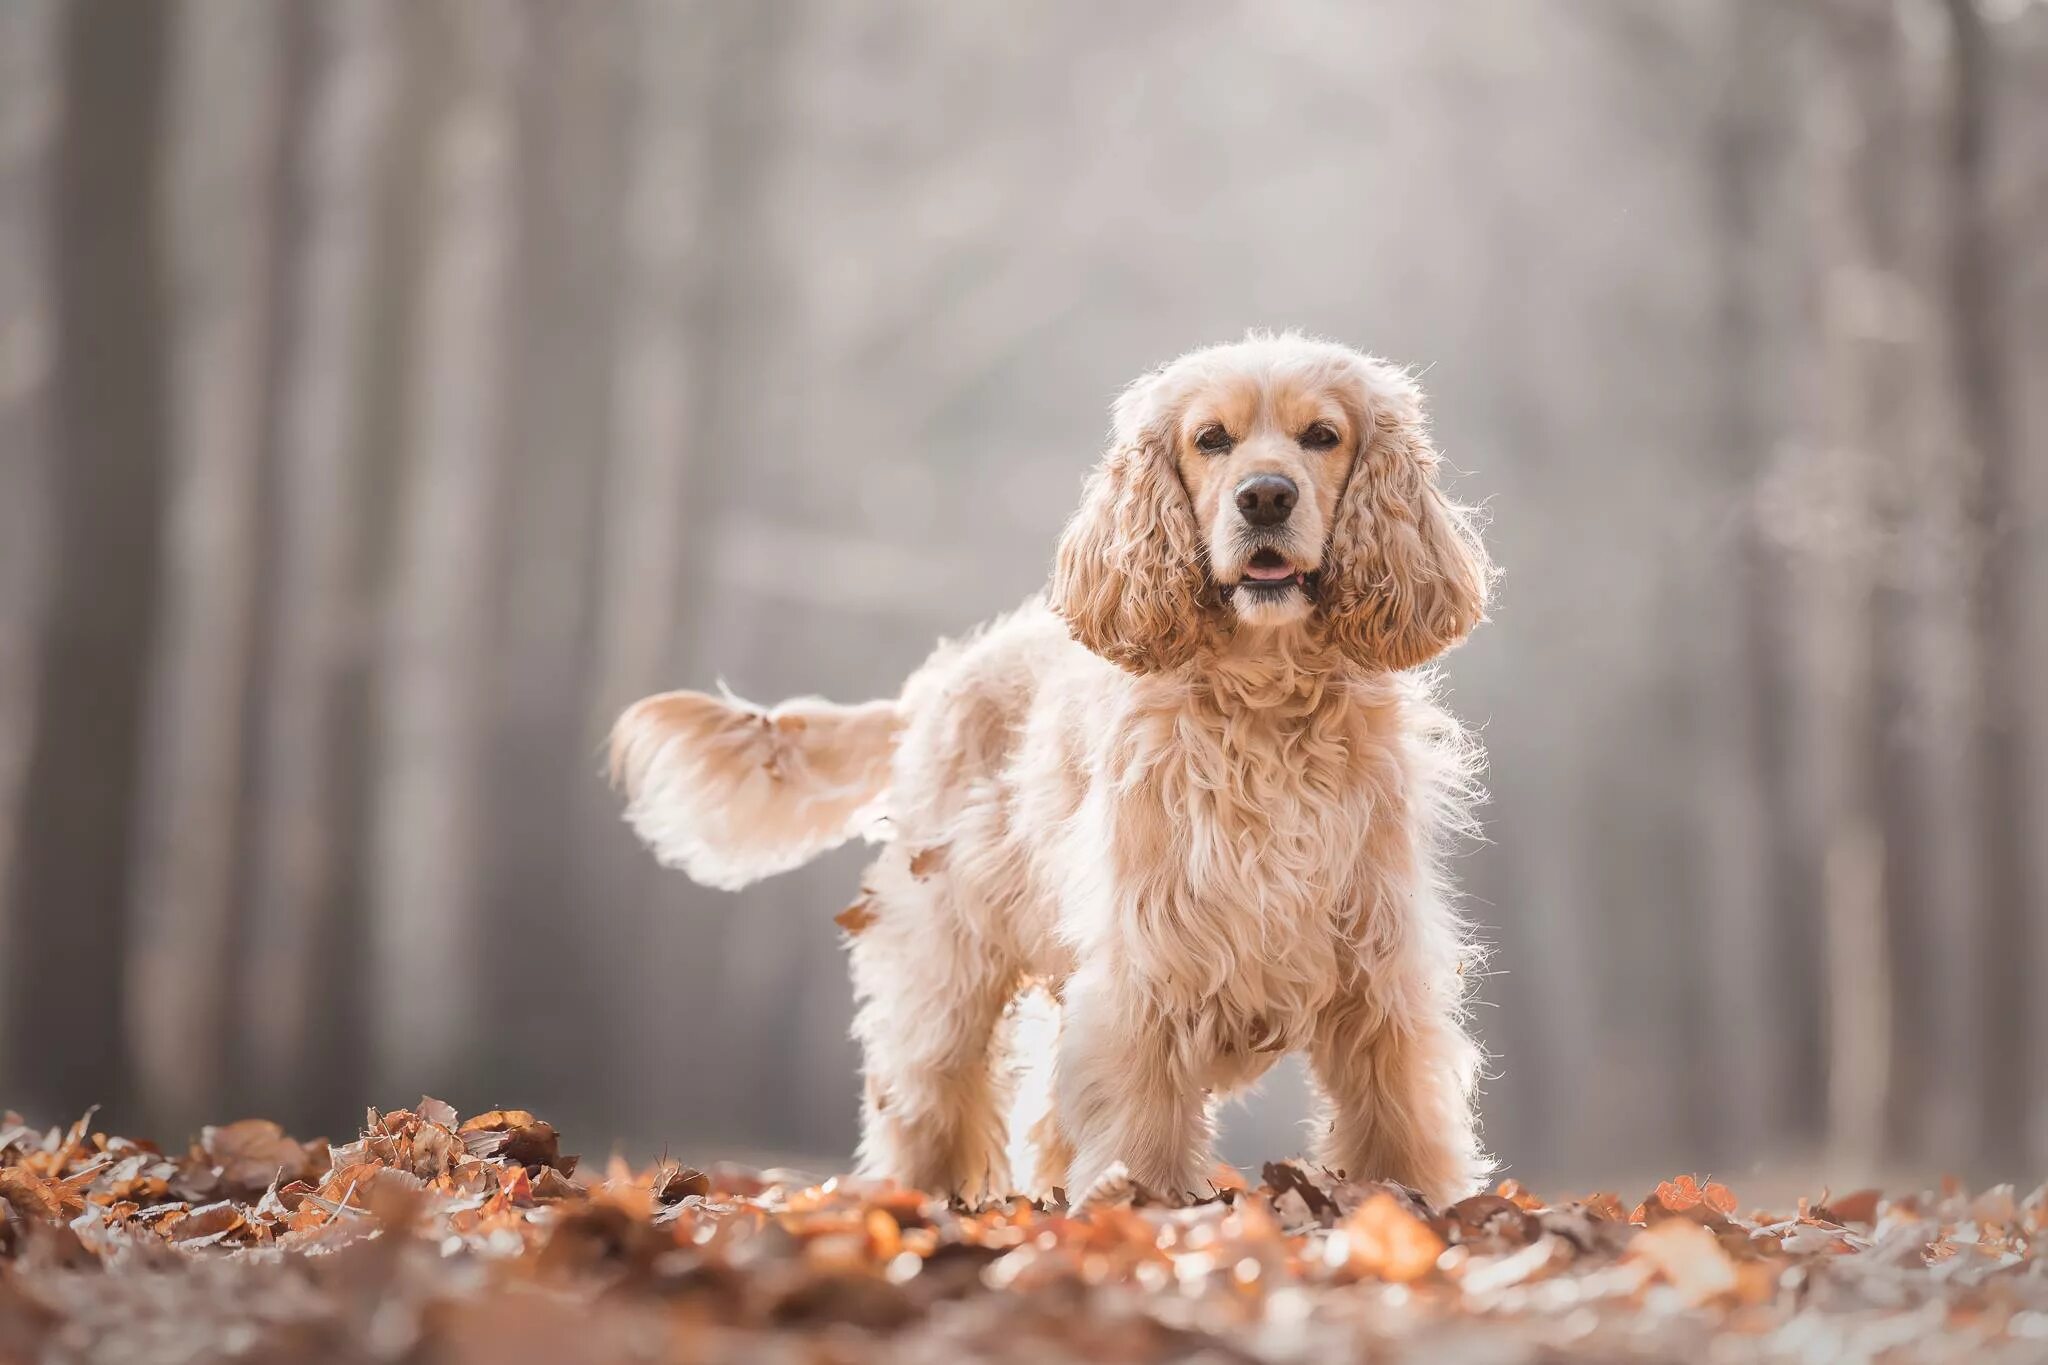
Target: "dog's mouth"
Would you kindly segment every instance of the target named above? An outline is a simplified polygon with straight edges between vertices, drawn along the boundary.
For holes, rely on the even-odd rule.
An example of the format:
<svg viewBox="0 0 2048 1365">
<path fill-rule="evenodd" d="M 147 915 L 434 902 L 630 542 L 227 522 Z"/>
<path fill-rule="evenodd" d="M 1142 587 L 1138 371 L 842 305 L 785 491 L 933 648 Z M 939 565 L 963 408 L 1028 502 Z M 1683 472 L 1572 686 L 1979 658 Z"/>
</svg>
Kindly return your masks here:
<svg viewBox="0 0 2048 1365">
<path fill-rule="evenodd" d="M 1301 569 L 1280 552 L 1269 547 L 1262 547 L 1253 553 L 1246 564 L 1240 579 L 1229 587 L 1234 592 L 1243 593 L 1255 598 L 1272 598 L 1295 591 L 1309 592 L 1314 587 L 1315 571 Z"/>
</svg>

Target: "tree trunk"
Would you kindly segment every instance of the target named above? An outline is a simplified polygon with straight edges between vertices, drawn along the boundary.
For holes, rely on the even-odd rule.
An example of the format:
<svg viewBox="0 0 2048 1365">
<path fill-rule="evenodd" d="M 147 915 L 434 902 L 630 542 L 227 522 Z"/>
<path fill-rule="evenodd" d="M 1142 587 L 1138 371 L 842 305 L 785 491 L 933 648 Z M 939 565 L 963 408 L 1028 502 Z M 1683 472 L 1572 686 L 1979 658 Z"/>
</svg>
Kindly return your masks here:
<svg viewBox="0 0 2048 1365">
<path fill-rule="evenodd" d="M 631 9 L 634 39 L 627 75 L 631 125 L 624 172 L 614 366 L 610 396 L 610 454 L 604 466 L 602 558 L 598 581 L 597 664 L 590 679 L 586 727 L 601 736 L 619 708 L 666 684 L 678 660 L 679 595 L 684 585 L 683 527 L 688 504 L 691 432 L 702 405 L 694 380 L 704 365 L 691 316 L 702 292 L 700 224 L 714 195 L 701 128 L 710 111 L 710 24 L 704 12 L 655 0 L 638 0 Z"/>
<path fill-rule="evenodd" d="M 1810 919 L 1810 896 L 1804 895 L 1786 753 L 1785 575 L 1780 553 L 1762 523 L 1754 490 L 1766 477 L 1781 422 L 1784 356 L 1770 308 L 1783 255 L 1774 206 L 1796 122 L 1787 96 L 1794 86 L 1786 58 L 1788 31 L 1779 0 L 1737 0 L 1725 7 L 1724 82 L 1711 153 L 1721 307 L 1717 331 L 1719 444 L 1735 509 L 1723 555 L 1730 568 L 1720 587 L 1699 585 L 1723 616 L 1687 633 L 1702 658 L 1692 711 L 1706 720 L 1699 784 L 1707 892 L 1705 910 L 1711 1029 L 1704 1051 L 1722 1159 L 1746 1160 L 1766 1134 L 1782 1138 L 1800 1122 L 1801 1095 L 1818 1089 L 1818 1012 L 1801 982 L 1812 968 L 1811 944 L 1796 928 Z"/>
<path fill-rule="evenodd" d="M 1820 442 L 1826 463 L 1816 496 L 1842 513 L 1834 541 L 1821 543 L 1814 639 L 1822 728 L 1824 899 L 1829 961 L 1830 1148 L 1840 1168 L 1868 1170 L 1883 1156 L 1900 1062 L 1896 1048 L 1900 887 L 1894 878 L 1905 865 L 1895 813 L 1883 801 L 1900 779 L 1887 743 L 1895 718 L 1888 689 L 1898 667 L 1894 603 L 1882 584 L 1886 538 L 1895 518 L 1896 414 L 1901 288 L 1892 211 L 1897 202 L 1894 151 L 1898 35 L 1891 14 L 1849 1 L 1827 5 L 1820 16 L 1823 153 L 1820 307 Z"/>
<path fill-rule="evenodd" d="M 2027 741 L 2040 683 L 2030 666 L 2030 604 L 2026 593 L 2020 520 L 2025 506 L 2008 380 L 2010 355 L 2000 295 L 2014 277 L 1995 223 L 1987 180 L 1994 139 L 1991 39 L 1976 0 L 1945 0 L 1951 40 L 1945 199 L 1948 207 L 1947 321 L 1963 437 L 1969 521 L 1978 554 L 1972 605 L 1977 697 L 1977 820 L 1983 913 L 1977 923 L 1981 991 L 1977 1022 L 1986 1073 L 1997 1080 L 1983 1087 L 1985 1129 L 1996 1145 L 1985 1156 L 2001 1170 L 2026 1160 L 2030 1102 L 2042 1102 L 2042 1067 L 2048 1064 L 2048 1012 L 2039 1003 L 2043 985 L 2030 971 L 2025 944 L 2043 938 L 2041 893 L 2031 860 L 2039 817 Z M 2032 1154 L 2048 1151 L 2046 1130 Z"/>
<path fill-rule="evenodd" d="M 512 99 L 524 46 L 523 11 L 480 0 L 460 0 L 437 9 L 432 18 L 446 25 L 445 105 L 428 134 L 430 162 L 400 511 L 376 737 L 376 861 L 369 927 L 375 1084 L 394 1093 L 445 1080 L 481 1027 L 477 950 L 488 927 L 478 920 L 486 653 L 489 646 L 491 548 L 498 500 L 511 250 L 510 220 L 515 182 Z"/>
<path fill-rule="evenodd" d="M 714 20 L 708 11 L 654 0 L 636 0 L 630 11 L 632 54 L 626 73 L 629 120 L 620 221 L 615 354 L 608 397 L 610 438 L 603 470 L 591 669 L 586 674 L 579 729 L 595 751 L 617 713 L 637 697 L 682 684 L 682 603 L 686 588 L 685 547 L 702 415 L 703 335 L 692 317 L 705 286 L 704 219 L 715 192 L 708 175 L 706 133 L 711 101 Z M 660 1074 L 679 1029 L 676 1012 L 688 1004 L 672 945 L 682 898 L 693 893 L 645 857 L 621 822 L 617 796 L 592 779 L 575 805 L 578 884 L 593 900 L 616 907 L 623 921 L 608 937 L 632 950 L 619 958 L 632 969 L 612 1013 L 624 1064 L 640 1074 Z M 641 1088 L 621 1122 L 658 1132 L 679 1119 L 665 1088 Z"/>
<path fill-rule="evenodd" d="M 51 198 L 58 70 L 58 11 L 55 0 L 22 0 L 0 8 L 0 451 L 9 452 L 0 462 L 0 964 L 14 957 L 17 924 L 29 908 L 10 899 L 11 871 L 36 713 L 35 652 L 47 589 L 52 461 L 51 363 L 55 345 L 52 246 L 45 226 Z M 9 1017 L 0 1010 L 0 1074 L 9 1074 Z"/>
<path fill-rule="evenodd" d="M 601 610 L 588 689 L 589 734 L 601 736 L 620 707 L 647 691 L 709 681 L 686 673 L 705 602 L 703 558 L 712 538 L 704 496 L 721 452 L 755 439 L 757 411 L 743 395 L 758 354 L 764 182 L 775 159 L 778 131 L 771 122 L 789 14 L 782 0 L 741 7 L 690 8 L 639 0 L 633 11 L 638 40 L 631 74 L 634 127 L 626 171 L 618 350 L 611 396 L 614 433 L 604 492 Z M 674 1039 L 748 1028 L 735 1014 L 726 963 L 733 937 L 749 931 L 723 898 L 693 887 L 634 851 L 617 818 L 617 801 L 591 784 L 584 846 L 594 884 L 636 917 L 614 932 L 629 951 L 629 981 L 617 1015 L 628 1065 L 644 1073 L 676 1069 Z M 746 1124 L 736 1110 L 758 1092 L 756 1063 L 734 1052 L 696 1055 L 689 1079 Z M 675 1086 L 641 1096 L 657 1129 L 690 1121 Z M 774 933 L 758 914 L 752 933 Z"/>
<path fill-rule="evenodd" d="M 299 11 L 307 53 L 306 133 L 293 169 L 294 255 L 286 281 L 288 330 L 280 345 L 276 491 L 272 513 L 269 624 L 263 643 L 252 817 L 261 833 L 250 872 L 247 967 L 240 1001 L 253 1090 L 298 1111 L 314 1019 L 324 1002 L 321 978 L 337 969 L 322 949 L 336 937 L 348 824 L 343 775 L 355 738 L 347 721 L 347 692 L 362 668 L 371 611 L 361 559 L 370 324 L 381 191 L 378 153 L 391 127 L 395 52 L 393 0 L 360 0 L 339 6 L 316 0 Z"/>
<path fill-rule="evenodd" d="M 57 553 L 41 625 L 38 723 L 29 743 L 28 793 L 12 874 L 17 936 L 37 949 L 11 955 L 7 964 L 9 1036 L 61 1040 L 62 1045 L 19 1049 L 10 1066 L 11 1101 L 40 1116 L 124 1091 L 120 1016 L 106 1004 L 108 986 L 124 978 L 123 949 L 145 671 L 153 635 L 166 398 L 157 133 L 169 8 L 120 0 L 75 0 L 66 8 L 55 228 L 57 315 L 51 541 Z"/>
<path fill-rule="evenodd" d="M 140 1093 L 157 1126 L 180 1132 L 209 1113 L 220 1096 L 227 1036 L 227 997 L 217 977 L 230 964 L 241 805 L 243 714 L 249 690 L 269 337 L 267 323 L 279 75 L 278 9 L 268 0 L 191 0 L 177 8 L 168 117 L 173 358 L 166 557 L 159 583 L 160 632 L 153 671 L 128 978 L 128 1026 Z"/>
<path fill-rule="evenodd" d="M 1916 412 L 1931 396 L 1919 390 L 1927 339 L 1925 299 L 1913 269 L 1913 208 L 1921 167 L 1912 51 L 1893 11 L 1852 5 L 1857 14 L 1838 20 L 1838 49 L 1857 124 L 1854 147 L 1845 158 L 1847 211 L 1852 218 L 1836 316 L 1853 409 L 1843 414 L 1843 448 L 1854 453 L 1867 517 L 1860 570 L 1869 594 L 1867 657 L 1870 697 L 1863 742 L 1871 749 L 1870 794 L 1877 832 L 1891 1010 L 1883 1153 L 1894 1161 L 1920 1153 L 1925 1101 L 1936 1079 L 1928 1022 L 1937 1005 L 1930 993 L 1932 875 L 1928 703 L 1918 651 L 1921 624 L 1916 607 L 1931 570 L 1923 558 L 1928 534 L 1936 522 L 1927 497 L 1927 468 L 1914 438 Z"/>
<path fill-rule="evenodd" d="M 538 6 L 530 42 L 550 60 L 537 64 L 520 90 L 519 280 L 521 317 L 506 443 L 505 534 L 495 578 L 490 754 L 491 789 L 521 793 L 489 830 L 484 877 L 490 920 L 486 1000 L 496 1024 L 490 1039 L 492 1083 L 516 1093 L 542 1086 L 607 1126 L 633 1082 L 590 1059 L 618 1057 L 613 1001 L 629 954 L 604 951 L 617 938 L 611 917 L 593 917 L 564 934 L 562 908 L 581 902 L 572 812 L 601 786 L 598 738 L 588 728 L 584 705 L 587 676 L 595 665 L 594 582 L 601 544 L 597 522 L 609 428 L 608 385 L 614 362 L 617 233 L 624 92 L 620 68 L 637 53 L 625 8 L 569 9 Z M 579 1032 L 561 1028 L 558 1014 L 529 1008 L 534 999 L 551 999 L 589 1025 Z"/>
</svg>

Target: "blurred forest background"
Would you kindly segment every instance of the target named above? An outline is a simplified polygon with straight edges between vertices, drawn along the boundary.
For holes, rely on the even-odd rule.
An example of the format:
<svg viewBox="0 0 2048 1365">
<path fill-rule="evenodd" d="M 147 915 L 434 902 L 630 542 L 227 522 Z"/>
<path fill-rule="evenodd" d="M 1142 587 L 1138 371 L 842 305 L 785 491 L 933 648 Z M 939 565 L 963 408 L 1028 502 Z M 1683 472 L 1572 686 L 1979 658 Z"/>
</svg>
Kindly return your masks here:
<svg viewBox="0 0 2048 1365">
<path fill-rule="evenodd" d="M 2048 1145 L 2048 428 L 2048 6 L 2021 0 L 1634 0 L 963 5 L 934 0 L 3 0 L 0 50 L 0 1103 L 50 1123 L 102 1101 L 111 1127 L 160 1135 L 245 1112 L 345 1135 L 369 1100 L 533 1107 L 583 1150 L 844 1157 L 854 1141 L 857 1063 L 836 929 L 860 850 L 730 898 L 657 871 L 619 823 L 598 754 L 611 715 L 641 693 L 724 678 L 746 696 L 885 694 L 929 649 L 1036 588 L 1121 382 L 1176 352 L 1257 326 L 1302 326 L 1426 367 L 1442 440 L 1508 574 L 1495 620 L 1449 661 L 1455 701 L 1492 749 L 1490 839 L 1459 866 L 1498 955 L 1479 1020 L 1498 1061 L 1483 1104 L 1490 1138 L 1518 1176 L 1547 1183 L 1676 1170 L 2040 1175 Z M 1226 1129 L 1241 1161 L 1299 1150 L 1299 1080 L 1281 1079 Z"/>
</svg>

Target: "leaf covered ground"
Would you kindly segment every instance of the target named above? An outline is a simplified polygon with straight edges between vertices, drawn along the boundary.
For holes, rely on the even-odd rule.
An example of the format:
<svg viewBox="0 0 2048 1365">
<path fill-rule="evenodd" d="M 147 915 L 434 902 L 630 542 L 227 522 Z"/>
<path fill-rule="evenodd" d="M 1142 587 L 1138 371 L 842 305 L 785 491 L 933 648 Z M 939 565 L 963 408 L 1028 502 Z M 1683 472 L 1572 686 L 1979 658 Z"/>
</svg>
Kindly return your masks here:
<svg viewBox="0 0 2048 1365">
<path fill-rule="evenodd" d="M 207 1129 L 183 1152 L 92 1131 L 89 1119 L 48 1132 L 0 1119 L 0 1361 L 921 1362 L 1468 1360 L 2048 1360 L 2048 1189 L 1822 1197 L 1783 1211 L 1747 1211 L 1727 1188 L 1681 1175 L 1633 1203 L 1608 1194 L 1551 1202 L 1512 1185 L 1436 1210 L 1398 1186 L 1348 1181 L 1298 1163 L 1269 1163 L 1255 1180 L 1218 1167 L 1215 1197 L 1188 1209 L 1151 1206 L 1138 1189 L 1080 1210 L 1016 1200 L 970 1210 L 897 1187 L 728 1168 L 581 1169 L 548 1124 L 517 1110 L 469 1118 L 430 1098 L 411 1109 L 372 1113 L 352 1143 L 298 1142 L 261 1119 Z"/>
</svg>

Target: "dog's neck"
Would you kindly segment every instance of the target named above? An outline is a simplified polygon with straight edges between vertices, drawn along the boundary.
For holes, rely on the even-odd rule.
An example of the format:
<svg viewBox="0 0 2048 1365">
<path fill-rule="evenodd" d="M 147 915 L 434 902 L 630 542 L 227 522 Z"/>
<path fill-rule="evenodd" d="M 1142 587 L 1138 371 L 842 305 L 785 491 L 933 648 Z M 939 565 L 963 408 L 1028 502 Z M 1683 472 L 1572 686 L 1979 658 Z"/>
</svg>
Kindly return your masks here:
<svg viewBox="0 0 2048 1365">
<path fill-rule="evenodd" d="M 1209 695 L 1222 707 L 1271 712 L 1277 717 L 1307 715 L 1324 705 L 1348 668 L 1344 657 L 1301 626 L 1259 627 L 1241 625 L 1199 655 L 1190 667 L 1196 692 Z"/>
</svg>

